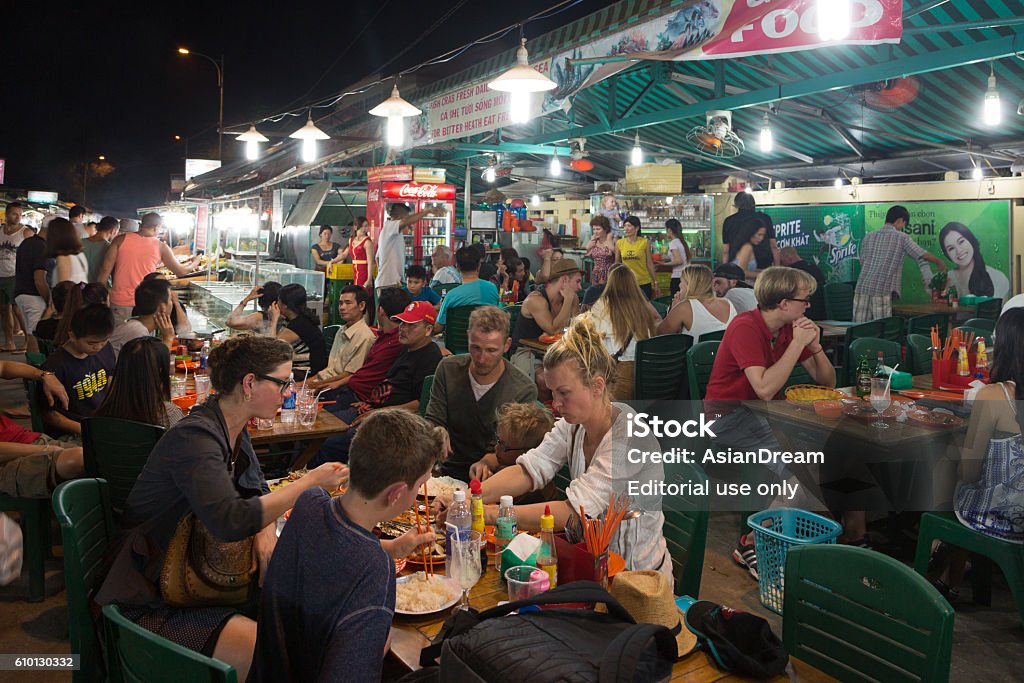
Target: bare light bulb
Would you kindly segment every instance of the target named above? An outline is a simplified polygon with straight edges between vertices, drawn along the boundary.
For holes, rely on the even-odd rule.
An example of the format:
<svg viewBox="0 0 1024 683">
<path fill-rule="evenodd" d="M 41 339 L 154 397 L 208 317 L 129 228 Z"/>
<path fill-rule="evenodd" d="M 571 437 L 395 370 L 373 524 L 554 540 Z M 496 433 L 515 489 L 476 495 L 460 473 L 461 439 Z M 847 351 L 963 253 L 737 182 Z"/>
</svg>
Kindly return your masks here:
<svg viewBox="0 0 1024 683">
<path fill-rule="evenodd" d="M 404 122 L 403 117 L 396 115 L 388 115 L 386 127 L 387 144 L 391 147 L 401 147 L 404 143 Z"/>
<path fill-rule="evenodd" d="M 489 183 L 495 182 L 496 176 L 495 170 L 493 166 L 488 166 L 484 172 L 484 180 Z"/>
<path fill-rule="evenodd" d="M 245 142 L 245 146 L 246 158 L 248 160 L 257 160 L 259 157 L 259 149 L 258 142 L 252 140 Z"/>
<path fill-rule="evenodd" d="M 1000 97 L 996 82 L 996 78 L 993 70 L 988 79 L 988 87 L 984 96 L 983 109 L 983 119 L 986 126 L 991 127 L 998 126 L 1001 122 L 1002 115 Z"/>
<path fill-rule="evenodd" d="M 770 153 L 773 149 L 774 145 L 773 136 L 773 132 L 769 122 L 768 113 L 764 115 L 762 128 L 760 134 L 760 151 L 763 153 Z"/>
<path fill-rule="evenodd" d="M 979 181 L 983 179 L 984 171 L 983 173 L 983 169 L 980 165 L 974 167 L 972 173 L 972 178 Z"/>
<path fill-rule="evenodd" d="M 833 185 L 836 189 L 840 188 L 844 185 L 844 181 L 841 177 L 837 177 L 834 181 Z"/>
<path fill-rule="evenodd" d="M 640 144 L 638 132 L 635 136 L 634 145 L 631 152 L 631 165 L 638 166 L 643 163 L 643 152 Z"/>
<path fill-rule="evenodd" d="M 510 118 L 513 123 L 525 123 L 530 120 L 531 98 L 531 92 L 512 91 L 510 94 Z"/>
<path fill-rule="evenodd" d="M 534 193 L 531 198 L 531 204 L 533 207 L 537 207 L 540 205 L 541 201 L 539 194 L 535 193 Z"/>
<path fill-rule="evenodd" d="M 549 165 L 549 175 L 556 177 L 561 175 L 562 168 L 561 164 L 557 155 L 554 155 Z"/>
<path fill-rule="evenodd" d="M 306 138 L 302 140 L 302 158 L 305 163 L 310 163 L 316 160 L 317 156 L 317 144 L 315 139 Z"/>
</svg>

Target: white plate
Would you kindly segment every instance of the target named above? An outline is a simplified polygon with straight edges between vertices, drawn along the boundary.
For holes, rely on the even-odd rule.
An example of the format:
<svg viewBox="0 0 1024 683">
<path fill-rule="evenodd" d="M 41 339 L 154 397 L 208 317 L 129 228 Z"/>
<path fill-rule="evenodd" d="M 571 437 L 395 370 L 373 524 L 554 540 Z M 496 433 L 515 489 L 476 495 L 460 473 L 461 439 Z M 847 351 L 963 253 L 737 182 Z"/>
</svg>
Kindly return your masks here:
<svg viewBox="0 0 1024 683">
<path fill-rule="evenodd" d="M 427 480 L 426 484 L 428 496 L 433 497 L 439 495 L 439 487 L 455 487 L 468 492 L 469 488 L 468 484 L 459 480 L 450 477 L 444 476 L 442 477 L 433 477 Z"/>
<path fill-rule="evenodd" d="M 450 588 L 453 595 L 451 599 L 440 606 L 436 609 L 423 612 L 407 611 L 399 609 L 396 601 L 396 614 L 415 616 L 420 616 L 432 614 L 445 610 L 455 605 L 461 598 L 462 592 L 457 583 L 451 578 L 441 575 L 434 574 L 435 578 L 441 579 L 450 584 Z M 410 575 L 400 576 L 396 578 L 396 584 L 401 584 L 406 583 L 417 577 L 415 573 Z"/>
</svg>

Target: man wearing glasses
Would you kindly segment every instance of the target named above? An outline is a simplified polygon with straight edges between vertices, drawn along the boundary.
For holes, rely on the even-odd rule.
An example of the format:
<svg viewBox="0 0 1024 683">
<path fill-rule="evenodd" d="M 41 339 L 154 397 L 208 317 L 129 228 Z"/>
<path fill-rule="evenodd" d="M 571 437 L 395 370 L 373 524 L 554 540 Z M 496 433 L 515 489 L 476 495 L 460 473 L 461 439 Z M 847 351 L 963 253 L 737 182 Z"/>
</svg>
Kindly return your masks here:
<svg viewBox="0 0 1024 683">
<path fill-rule="evenodd" d="M 448 356 L 437 366 L 425 417 L 436 426 L 446 446 L 447 459 L 442 463 L 442 473 L 465 482 L 472 478 L 486 479 L 494 469 L 484 459 L 488 454 L 493 460 L 495 449 L 496 410 L 506 403 L 534 403 L 537 398 L 537 389 L 533 380 L 507 362 L 502 356 L 511 346 L 508 315 L 496 306 L 482 306 L 472 312 L 468 325 L 469 354 Z"/>
</svg>

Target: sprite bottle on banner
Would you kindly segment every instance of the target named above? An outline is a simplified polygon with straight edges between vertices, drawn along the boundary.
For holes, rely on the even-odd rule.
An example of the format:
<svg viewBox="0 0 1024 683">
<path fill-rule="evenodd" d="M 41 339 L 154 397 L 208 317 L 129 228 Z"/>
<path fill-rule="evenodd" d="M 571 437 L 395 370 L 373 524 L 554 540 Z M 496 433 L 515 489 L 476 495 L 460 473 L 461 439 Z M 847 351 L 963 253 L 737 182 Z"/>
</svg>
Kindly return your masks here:
<svg viewBox="0 0 1024 683">
<path fill-rule="evenodd" d="M 826 274 L 826 281 L 830 283 L 837 282 L 851 282 L 856 280 L 858 260 L 858 244 L 854 238 L 852 222 L 849 214 L 840 210 L 824 215 L 822 219 L 822 231 L 815 230 L 814 236 L 822 246 L 821 262 L 820 266 Z"/>
<path fill-rule="evenodd" d="M 859 244 L 864 231 L 861 205 L 846 204 L 842 205 L 808 205 L 765 207 L 761 209 L 772 218 L 780 248 L 788 246 L 795 248 L 802 259 L 815 264 L 822 270 L 828 283 L 855 281 L 859 271 Z"/>
</svg>

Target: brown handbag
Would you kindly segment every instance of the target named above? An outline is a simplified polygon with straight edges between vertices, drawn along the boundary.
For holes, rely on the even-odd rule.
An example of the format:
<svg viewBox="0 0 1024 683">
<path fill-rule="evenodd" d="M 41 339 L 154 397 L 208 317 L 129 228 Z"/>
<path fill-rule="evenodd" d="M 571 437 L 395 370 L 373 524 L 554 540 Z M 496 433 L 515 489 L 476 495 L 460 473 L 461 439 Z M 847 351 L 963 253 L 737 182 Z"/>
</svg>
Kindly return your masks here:
<svg viewBox="0 0 1024 683">
<path fill-rule="evenodd" d="M 192 512 L 188 512 L 179 522 L 168 546 L 160 574 L 160 592 L 164 603 L 174 607 L 195 607 L 243 604 L 248 600 L 253 567 L 253 536 L 240 541 L 226 542 L 216 538 Z M 229 470 L 233 474 L 238 448 L 236 444 Z"/>
</svg>

